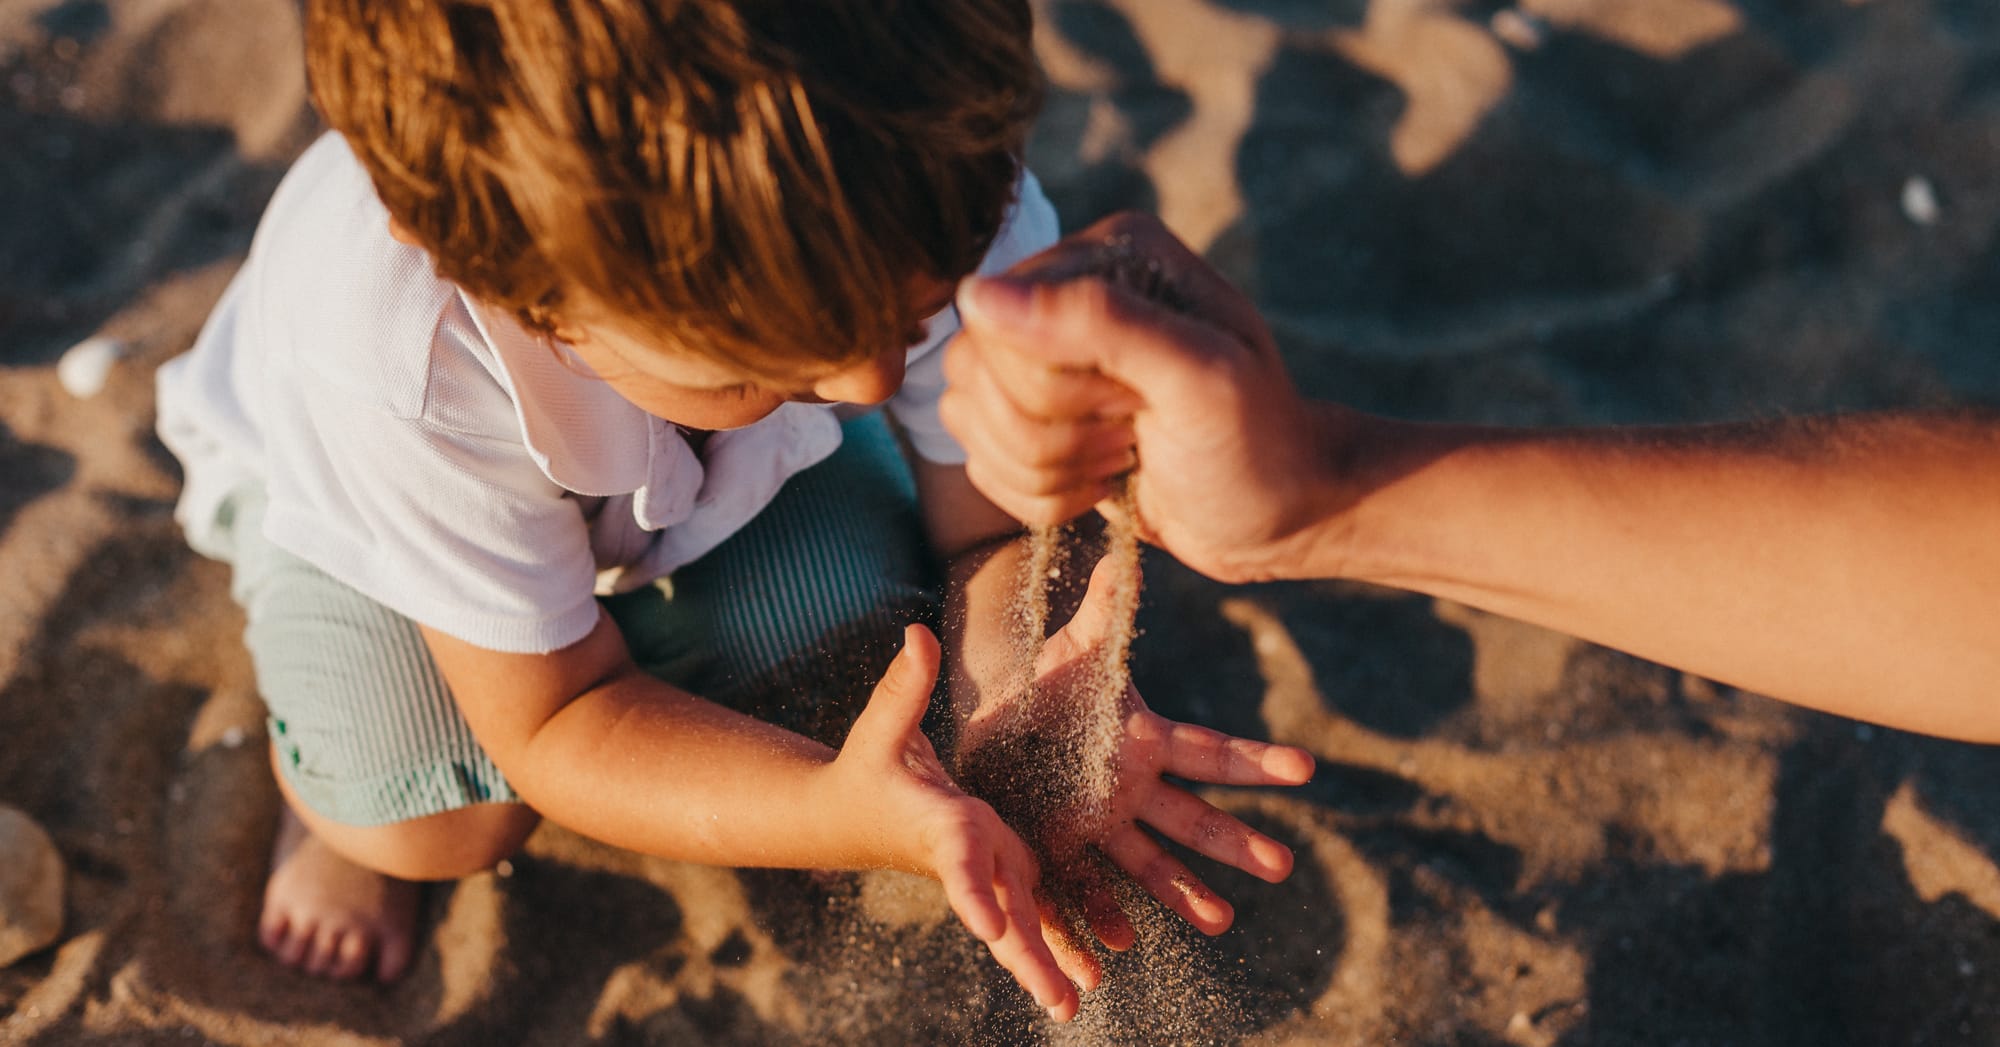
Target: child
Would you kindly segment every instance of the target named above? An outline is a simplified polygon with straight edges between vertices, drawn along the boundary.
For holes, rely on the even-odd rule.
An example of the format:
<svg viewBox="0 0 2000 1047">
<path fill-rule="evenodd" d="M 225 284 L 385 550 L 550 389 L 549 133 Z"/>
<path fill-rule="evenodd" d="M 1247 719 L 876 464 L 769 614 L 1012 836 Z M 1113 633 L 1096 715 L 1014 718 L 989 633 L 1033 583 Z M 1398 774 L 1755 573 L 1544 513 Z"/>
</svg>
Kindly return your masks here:
<svg viewBox="0 0 2000 1047">
<path fill-rule="evenodd" d="M 411 953 L 415 880 L 465 876 L 515 852 L 542 815 L 612 844 L 682 860 L 762 866 L 909 869 L 941 879 L 954 910 L 1045 1008 L 1065 1020 L 1078 1005 L 1037 924 L 1033 859 L 988 806 L 958 790 L 917 728 L 939 670 L 939 644 L 915 621 L 932 611 L 932 555 L 948 561 L 955 685 L 972 689 L 1003 658 L 1017 524 L 972 490 L 935 410 L 956 280 L 1003 267 L 1054 241 L 1054 215 L 1018 159 L 1039 91 L 1025 0 L 803 5 L 656 0 L 314 0 L 307 9 L 314 100 L 334 130 L 303 155 L 273 199 L 247 261 L 190 353 L 160 372 L 160 433 L 187 470 L 178 515 L 196 549 L 232 563 L 285 802 L 259 936 L 282 961 L 324 976 L 397 978 Z M 1290 868 L 1282 848 L 1210 808 L 1168 807 L 1204 823 L 1200 848 L 1268 878 Z M 1136 801 L 1173 792 L 1160 773 L 1231 782 L 1273 782 L 1254 743 L 1233 743 L 1253 758 L 1213 772 L 1150 760 L 1124 791 Z M 838 742 L 845 680 L 881 681 L 838 749 L 728 707 L 752 706 Z"/>
</svg>

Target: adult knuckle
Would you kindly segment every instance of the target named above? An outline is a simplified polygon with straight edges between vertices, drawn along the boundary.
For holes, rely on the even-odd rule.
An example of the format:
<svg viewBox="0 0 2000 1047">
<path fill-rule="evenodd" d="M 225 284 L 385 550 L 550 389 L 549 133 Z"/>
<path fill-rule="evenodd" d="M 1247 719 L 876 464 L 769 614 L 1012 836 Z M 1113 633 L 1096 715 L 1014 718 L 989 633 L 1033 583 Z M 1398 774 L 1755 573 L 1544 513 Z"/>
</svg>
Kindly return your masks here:
<svg viewBox="0 0 2000 1047">
<path fill-rule="evenodd" d="M 1045 432 L 1040 439 L 1029 439 L 1022 441 L 1020 455 L 1023 462 L 1045 476 L 1055 475 L 1057 470 L 1064 470 L 1075 462 L 1077 451 L 1077 441 L 1059 432 Z"/>
</svg>

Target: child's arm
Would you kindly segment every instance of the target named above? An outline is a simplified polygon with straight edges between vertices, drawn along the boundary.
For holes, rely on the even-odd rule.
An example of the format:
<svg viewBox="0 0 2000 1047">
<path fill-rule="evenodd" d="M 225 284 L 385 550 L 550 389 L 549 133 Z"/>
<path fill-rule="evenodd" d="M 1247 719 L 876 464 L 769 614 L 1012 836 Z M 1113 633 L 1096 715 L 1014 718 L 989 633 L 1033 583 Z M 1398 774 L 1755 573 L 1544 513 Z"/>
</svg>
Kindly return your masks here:
<svg viewBox="0 0 2000 1047">
<path fill-rule="evenodd" d="M 988 806 L 955 787 L 918 727 L 938 671 L 939 649 L 929 632 L 915 625 L 839 752 L 680 690 L 637 669 L 611 619 L 601 614 L 593 631 L 575 645 L 547 655 L 498 654 L 425 628 L 431 652 L 478 739 L 529 804 L 553 821 L 615 845 L 673 859 L 725 865 L 812 868 L 897 868 L 937 877 L 963 922 L 1058 1021 L 1074 1016 L 1078 998 L 1042 939 L 1032 895 L 1036 874 L 1032 856 Z"/>
<path fill-rule="evenodd" d="M 1310 777 L 1314 761 L 1303 750 L 1226 736 L 1208 729 L 1169 721 L 1147 710 L 1136 692 L 1127 692 L 1116 790 L 1106 823 L 1094 828 L 1094 844 L 1156 897 L 1206 933 L 1219 934 L 1233 922 L 1233 909 L 1137 826 L 1141 822 L 1198 853 L 1275 883 L 1290 873 L 1293 858 L 1287 848 L 1163 778 L 1165 774 L 1197 782 L 1240 785 L 1301 784 Z M 930 538 L 951 564 L 945 617 L 948 642 L 954 643 L 953 706 L 960 728 L 961 758 L 1021 695 L 1007 691 L 1023 655 L 1012 619 L 1020 592 L 1024 543 L 1016 537 L 1020 525 L 974 489 L 962 468 L 918 462 L 915 470 Z M 1066 627 L 1050 639 L 1037 672 L 1048 678 L 1098 647 L 1110 629 L 1125 627 L 1109 613 L 1108 586 L 1095 574 L 1081 606 Z M 1101 906 L 1094 907 L 1093 922 L 1106 943 L 1122 948 L 1132 937 L 1128 924 Z"/>
</svg>

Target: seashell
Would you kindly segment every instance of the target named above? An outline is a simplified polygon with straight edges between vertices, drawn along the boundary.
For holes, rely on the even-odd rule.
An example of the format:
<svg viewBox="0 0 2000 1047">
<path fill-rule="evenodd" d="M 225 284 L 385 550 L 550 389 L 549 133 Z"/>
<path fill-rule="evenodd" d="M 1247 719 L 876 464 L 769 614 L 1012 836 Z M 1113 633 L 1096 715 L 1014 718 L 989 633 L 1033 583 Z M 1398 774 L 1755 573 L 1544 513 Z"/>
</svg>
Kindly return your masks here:
<svg viewBox="0 0 2000 1047">
<path fill-rule="evenodd" d="M 1941 205 L 1934 186 L 1927 178 L 1912 175 L 1904 184 L 1901 194 L 1901 206 L 1904 214 L 1913 223 L 1922 226 L 1933 226 L 1941 216 Z"/>
<path fill-rule="evenodd" d="M 57 363 L 57 377 L 64 389 L 77 399 L 87 399 L 102 390 L 113 366 L 126 350 L 123 342 L 104 336 L 93 336 L 78 343 L 65 352 Z"/>
</svg>

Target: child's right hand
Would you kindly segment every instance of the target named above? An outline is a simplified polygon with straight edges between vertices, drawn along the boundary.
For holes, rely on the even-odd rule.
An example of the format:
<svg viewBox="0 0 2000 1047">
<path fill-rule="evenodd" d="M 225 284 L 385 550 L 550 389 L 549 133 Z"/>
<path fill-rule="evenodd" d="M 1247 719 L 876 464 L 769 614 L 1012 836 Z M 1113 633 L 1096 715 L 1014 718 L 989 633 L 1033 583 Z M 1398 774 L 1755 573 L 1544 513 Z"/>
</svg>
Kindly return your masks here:
<svg viewBox="0 0 2000 1047">
<path fill-rule="evenodd" d="M 1055 1020 L 1068 1022 L 1079 1009 L 1078 993 L 1045 940 L 1035 893 L 1039 869 L 1026 845 L 985 802 L 965 793 L 950 777 L 920 727 L 941 663 L 937 639 L 922 625 L 907 626 L 904 648 L 889 666 L 829 770 L 846 796 L 854 796 L 873 817 L 864 831 L 876 833 L 891 865 L 938 878 L 960 920 Z M 1095 982 L 1085 970 L 1075 971 L 1078 982 Z"/>
</svg>

